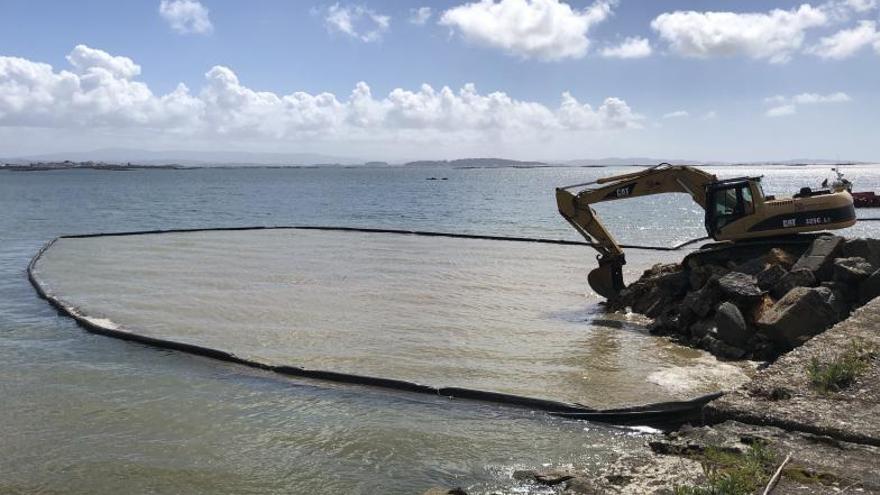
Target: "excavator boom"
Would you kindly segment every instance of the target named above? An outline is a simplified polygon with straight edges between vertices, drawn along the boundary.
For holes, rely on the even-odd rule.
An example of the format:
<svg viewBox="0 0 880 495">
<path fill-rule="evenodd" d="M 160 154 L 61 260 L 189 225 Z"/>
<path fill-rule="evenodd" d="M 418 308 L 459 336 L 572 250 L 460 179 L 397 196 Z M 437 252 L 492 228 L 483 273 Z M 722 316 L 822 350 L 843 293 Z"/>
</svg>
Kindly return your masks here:
<svg viewBox="0 0 880 495">
<path fill-rule="evenodd" d="M 688 193 L 701 207 L 705 208 L 705 187 L 716 180 L 715 176 L 691 167 L 662 164 L 635 172 L 603 178 L 596 181 L 556 188 L 556 196 L 559 212 L 598 252 L 599 267 L 589 274 L 588 280 L 592 288 L 603 297 L 610 299 L 616 296 L 623 288 L 622 267 L 625 263 L 624 252 L 590 205 L 596 203 L 663 193 Z"/>
<path fill-rule="evenodd" d="M 743 177 L 719 180 L 713 175 L 689 166 L 677 166 L 664 163 L 647 169 L 555 189 L 559 212 L 598 252 L 599 267 L 590 273 L 588 279 L 591 286 L 596 292 L 607 299 L 614 299 L 623 288 L 622 267 L 626 261 L 621 247 L 597 216 L 591 205 L 595 203 L 666 193 L 686 193 L 706 212 L 705 223 L 709 235 L 716 240 L 742 241 L 814 231 L 849 227 L 856 222 L 852 199 L 846 183 L 840 181 L 830 188 L 816 191 L 806 187 L 790 198 L 778 198 L 764 195 L 759 177 Z"/>
</svg>

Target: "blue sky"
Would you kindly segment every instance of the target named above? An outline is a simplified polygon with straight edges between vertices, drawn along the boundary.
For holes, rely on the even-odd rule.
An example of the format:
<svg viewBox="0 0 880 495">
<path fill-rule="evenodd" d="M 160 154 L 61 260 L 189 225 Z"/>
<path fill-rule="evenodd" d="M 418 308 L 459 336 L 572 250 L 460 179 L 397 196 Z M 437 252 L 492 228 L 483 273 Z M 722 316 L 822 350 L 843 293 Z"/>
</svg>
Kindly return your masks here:
<svg viewBox="0 0 880 495">
<path fill-rule="evenodd" d="M 417 2 L 368 0 L 357 2 L 177 0 L 57 2 L 3 0 L 0 4 L 0 156 L 112 147 L 311 152 L 385 160 L 495 156 L 526 159 L 566 159 L 609 156 L 645 156 L 729 160 L 781 159 L 803 157 L 880 160 L 877 117 L 880 106 L 880 11 L 873 0 L 832 0 L 815 3 L 746 1 L 620 1 L 504 0 Z"/>
</svg>

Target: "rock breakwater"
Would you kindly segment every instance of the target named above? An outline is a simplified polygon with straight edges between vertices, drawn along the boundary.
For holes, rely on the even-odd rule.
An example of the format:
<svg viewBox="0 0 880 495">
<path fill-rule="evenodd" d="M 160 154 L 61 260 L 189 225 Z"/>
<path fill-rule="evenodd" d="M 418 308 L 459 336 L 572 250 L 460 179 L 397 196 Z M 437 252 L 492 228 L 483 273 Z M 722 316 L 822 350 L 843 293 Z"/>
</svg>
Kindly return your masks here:
<svg viewBox="0 0 880 495">
<path fill-rule="evenodd" d="M 649 328 L 652 334 L 670 336 L 685 344 L 706 350 L 721 358 L 773 360 L 848 317 L 852 311 L 880 294 L 880 240 L 822 235 L 809 240 L 791 239 L 701 250 L 689 255 L 680 263 L 655 265 L 608 303 L 611 310 L 631 310 L 654 319 Z"/>
</svg>

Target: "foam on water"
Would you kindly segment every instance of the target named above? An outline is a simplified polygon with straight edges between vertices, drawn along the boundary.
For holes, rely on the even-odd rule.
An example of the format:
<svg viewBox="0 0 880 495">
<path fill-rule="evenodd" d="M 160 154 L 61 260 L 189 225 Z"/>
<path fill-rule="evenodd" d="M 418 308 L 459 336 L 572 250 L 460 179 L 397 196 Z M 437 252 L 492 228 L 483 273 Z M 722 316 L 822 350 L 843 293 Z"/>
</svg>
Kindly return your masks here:
<svg viewBox="0 0 880 495">
<path fill-rule="evenodd" d="M 674 395 L 681 395 L 703 387 L 707 384 L 711 384 L 723 391 L 731 390 L 749 381 L 748 367 L 721 362 L 711 355 L 701 355 L 695 359 L 693 363 L 683 366 L 674 366 L 650 373 L 647 377 L 647 381 L 658 385 Z"/>
</svg>

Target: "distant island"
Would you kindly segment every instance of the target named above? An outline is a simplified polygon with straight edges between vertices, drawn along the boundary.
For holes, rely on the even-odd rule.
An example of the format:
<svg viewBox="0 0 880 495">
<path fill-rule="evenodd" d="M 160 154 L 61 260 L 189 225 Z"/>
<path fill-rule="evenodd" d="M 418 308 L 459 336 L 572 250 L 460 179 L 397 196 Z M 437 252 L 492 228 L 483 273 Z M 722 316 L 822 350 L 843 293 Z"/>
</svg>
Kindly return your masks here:
<svg viewBox="0 0 880 495">
<path fill-rule="evenodd" d="M 493 157 L 411 161 L 402 163 L 391 163 L 384 161 L 334 161 L 276 162 L 269 160 L 243 163 L 239 162 L 180 160 L 170 159 L 161 162 L 155 156 L 151 159 L 118 161 L 106 160 L 39 159 L 35 157 L 0 160 L 0 170 L 24 172 L 80 169 L 110 171 L 125 171 L 149 169 L 184 170 L 211 168 L 251 168 L 255 169 L 336 167 L 345 168 L 370 167 L 447 168 L 465 169 L 512 168 L 579 167 L 587 168 L 618 167 L 644 167 L 666 162 L 678 165 L 705 166 L 802 166 L 815 165 L 838 166 L 869 164 L 873 162 L 812 159 L 796 159 L 780 161 L 747 162 L 700 161 L 681 159 L 661 159 L 645 157 L 589 159 L 558 161 L 517 160 Z M 321 155 L 312 158 L 328 158 Z M 248 156 L 254 160 L 259 157 Z M 271 155 L 277 159 L 281 156 Z"/>
<path fill-rule="evenodd" d="M 127 171 L 139 169 L 167 169 L 176 170 L 192 168 L 174 164 L 154 165 L 146 165 L 127 163 L 123 164 L 94 162 L 88 161 L 84 162 L 63 161 L 59 162 L 36 162 L 25 164 L 21 164 L 7 163 L 0 165 L 0 170 L 4 170 L 22 172 L 47 171 L 77 169 L 87 169 L 111 171 Z"/>
<path fill-rule="evenodd" d="M 427 160 L 408 162 L 403 166 L 414 167 L 442 167 L 447 166 L 455 168 L 527 168 L 560 166 L 561 164 L 556 164 L 534 161 L 521 161 L 508 159 L 492 158 L 465 158 L 467 159 L 444 160 Z"/>
</svg>

